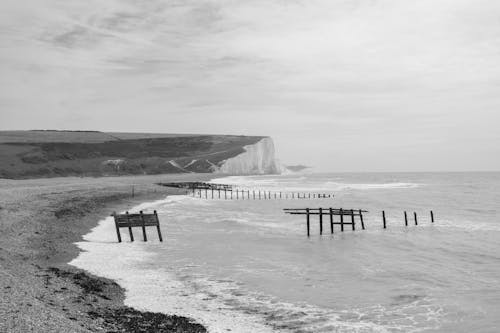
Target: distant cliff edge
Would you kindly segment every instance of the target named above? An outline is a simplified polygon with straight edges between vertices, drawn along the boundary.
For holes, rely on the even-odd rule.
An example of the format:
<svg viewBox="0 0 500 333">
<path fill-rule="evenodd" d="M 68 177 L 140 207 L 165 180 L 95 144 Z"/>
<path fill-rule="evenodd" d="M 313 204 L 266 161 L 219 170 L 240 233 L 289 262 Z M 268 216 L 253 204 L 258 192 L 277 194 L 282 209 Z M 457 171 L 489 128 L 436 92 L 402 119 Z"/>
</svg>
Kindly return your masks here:
<svg viewBox="0 0 500 333">
<path fill-rule="evenodd" d="M 258 136 L 206 135 L 134 133 L 110 133 L 91 131 L 0 131 L 0 177 L 13 179 L 70 176 L 108 176 L 142 174 L 187 173 L 195 172 L 203 173 L 244 174 L 275 174 L 280 172 L 280 167 L 276 161 L 274 145 L 271 138 Z"/>
</svg>

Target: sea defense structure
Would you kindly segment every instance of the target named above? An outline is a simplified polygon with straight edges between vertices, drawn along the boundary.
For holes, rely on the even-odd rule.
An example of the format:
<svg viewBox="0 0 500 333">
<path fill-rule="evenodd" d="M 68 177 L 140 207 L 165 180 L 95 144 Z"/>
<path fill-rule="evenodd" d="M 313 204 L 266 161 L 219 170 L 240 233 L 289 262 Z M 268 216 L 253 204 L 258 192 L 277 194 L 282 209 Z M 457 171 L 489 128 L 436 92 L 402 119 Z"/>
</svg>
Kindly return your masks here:
<svg viewBox="0 0 500 333">
<path fill-rule="evenodd" d="M 329 216 L 330 228 L 331 235 L 334 233 L 334 225 L 340 225 L 341 231 L 342 233 L 346 225 L 350 225 L 352 230 L 354 231 L 356 227 L 355 217 L 359 217 L 360 222 L 362 230 L 365 230 L 365 227 L 363 217 L 363 213 L 367 213 L 369 211 L 358 209 L 347 209 L 339 208 L 341 209 L 329 208 L 288 208 L 284 209 L 285 214 L 298 215 L 306 215 L 307 231 L 307 236 L 310 237 L 310 215 L 319 215 L 319 227 L 320 235 L 324 234 L 323 233 L 323 216 Z M 339 216 L 339 222 L 334 221 L 334 216 Z"/>
<path fill-rule="evenodd" d="M 262 189 L 241 189 L 232 185 L 198 182 L 178 182 L 176 183 L 157 183 L 157 185 L 183 189 L 186 189 L 186 194 L 196 198 L 205 199 L 241 200 L 268 200 L 307 199 L 330 199 L 335 196 L 331 193 L 300 192 L 280 191 L 273 191 Z"/>
<path fill-rule="evenodd" d="M 130 241 L 133 242 L 134 238 L 132 230 L 133 227 L 141 227 L 143 234 L 143 241 L 147 241 L 146 227 L 153 226 L 157 228 L 157 231 L 160 242 L 163 242 L 160 226 L 156 209 L 153 214 L 146 214 L 141 211 L 139 213 L 129 214 L 128 210 L 125 214 L 117 214 L 114 211 L 112 215 L 114 217 L 115 225 L 117 234 L 118 242 L 122 242 L 120 231 L 120 228 L 128 228 L 129 231 Z"/>
<path fill-rule="evenodd" d="M 352 231 L 356 231 L 356 217 L 359 218 L 362 230 L 365 230 L 365 223 L 363 213 L 368 213 L 368 211 L 359 209 L 330 208 L 285 208 L 284 211 L 286 214 L 297 215 L 306 215 L 307 236 L 310 237 L 310 219 L 311 215 L 318 215 L 319 219 L 319 234 L 323 235 L 323 216 L 329 217 L 331 235 L 334 233 L 334 225 L 340 225 L 341 232 L 344 232 L 346 225 L 350 225 Z M 383 229 L 387 229 L 387 221 L 386 212 L 382 210 L 382 225 Z M 408 215 L 406 211 L 404 213 L 404 222 L 406 227 L 408 227 Z M 418 226 L 417 212 L 413 212 L 414 222 L 415 226 Z M 435 222 L 434 213 L 431 209 L 430 214 L 430 220 L 432 224 Z M 339 216 L 339 221 L 335 221 L 335 216 Z"/>
<path fill-rule="evenodd" d="M 386 212 L 384 211 L 382 211 L 382 223 L 383 229 L 386 229 L 387 227 L 387 221 Z M 408 227 L 409 223 L 408 215 L 407 211 L 404 211 L 404 221 L 405 227 Z M 417 212 L 413 212 L 413 218 L 415 227 L 416 226 L 418 226 L 418 223 Z M 430 212 L 430 222 L 433 224 L 435 221 L 434 212 L 432 209 Z"/>
</svg>

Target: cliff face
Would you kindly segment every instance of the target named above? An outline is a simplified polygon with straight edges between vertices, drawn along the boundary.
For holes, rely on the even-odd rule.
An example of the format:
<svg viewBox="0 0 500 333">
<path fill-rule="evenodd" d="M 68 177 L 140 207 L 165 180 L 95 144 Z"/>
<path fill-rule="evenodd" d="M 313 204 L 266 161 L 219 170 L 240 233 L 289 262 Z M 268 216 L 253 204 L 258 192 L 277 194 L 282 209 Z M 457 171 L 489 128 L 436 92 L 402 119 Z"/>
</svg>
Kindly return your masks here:
<svg viewBox="0 0 500 333">
<path fill-rule="evenodd" d="M 201 173 L 255 174 L 276 173 L 278 169 L 274 159 L 274 147 L 272 139 L 266 137 L 206 135 L 118 133 L 57 131 L 28 131 L 0 132 L 0 178 L 10 178 L 14 179 L 65 176 L 97 176 L 143 174 L 182 173 L 196 172 Z"/>
<path fill-rule="evenodd" d="M 276 161 L 274 144 L 271 138 L 266 137 L 254 144 L 243 147 L 244 152 L 223 162 L 219 169 L 216 171 L 217 173 L 232 174 L 275 174 L 279 173 L 279 167 Z"/>
</svg>

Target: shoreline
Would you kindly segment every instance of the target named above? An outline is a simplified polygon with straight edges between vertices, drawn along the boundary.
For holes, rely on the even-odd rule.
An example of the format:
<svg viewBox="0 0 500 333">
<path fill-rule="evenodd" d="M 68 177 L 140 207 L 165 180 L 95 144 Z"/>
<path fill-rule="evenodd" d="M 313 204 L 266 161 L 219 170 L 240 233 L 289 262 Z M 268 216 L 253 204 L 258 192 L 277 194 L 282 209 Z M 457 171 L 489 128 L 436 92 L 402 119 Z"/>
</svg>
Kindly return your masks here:
<svg viewBox="0 0 500 333">
<path fill-rule="evenodd" d="M 205 327 L 185 317 L 138 311 L 124 305 L 124 289 L 111 280 L 96 276 L 67 264 L 79 255 L 80 250 L 74 243 L 79 241 L 106 216 L 113 211 L 120 211 L 145 202 L 161 199 L 173 194 L 180 194 L 179 190 L 153 185 L 159 181 L 177 181 L 206 180 L 213 178 L 213 174 L 183 174 L 177 175 L 134 176 L 95 178 L 60 178 L 17 180 L 0 179 L 0 289 L 2 293 L 0 304 L 0 316 L 5 319 L 0 325 L 0 331 L 17 332 L 35 331 L 40 332 L 97 332 L 120 331 L 155 332 L 177 331 L 188 332 L 206 332 Z"/>
</svg>

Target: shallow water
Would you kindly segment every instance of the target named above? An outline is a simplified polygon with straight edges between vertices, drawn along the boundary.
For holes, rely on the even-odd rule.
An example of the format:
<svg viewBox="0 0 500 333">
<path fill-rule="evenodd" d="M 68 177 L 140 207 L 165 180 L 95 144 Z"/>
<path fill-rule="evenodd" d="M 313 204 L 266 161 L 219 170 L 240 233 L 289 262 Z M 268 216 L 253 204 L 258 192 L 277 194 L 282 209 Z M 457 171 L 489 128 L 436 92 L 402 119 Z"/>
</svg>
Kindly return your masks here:
<svg viewBox="0 0 500 333">
<path fill-rule="evenodd" d="M 170 197 L 166 200 L 145 204 L 137 209 L 158 209 L 166 241 L 160 244 L 156 241 L 116 244 L 113 221 L 105 219 L 78 245 L 85 250 L 72 264 L 115 279 L 127 289 L 127 304 L 150 310 L 188 315 L 203 322 L 213 331 L 259 332 L 270 331 L 314 332 L 472 332 L 498 332 L 500 326 L 500 173 L 372 174 L 333 174 L 239 177 L 231 177 L 213 181 L 233 184 L 251 191 L 256 188 L 274 191 L 335 193 L 334 199 L 283 200 L 210 200 L 181 196 Z M 351 231 L 348 226 L 343 234 L 336 224 L 333 236 L 329 232 L 329 224 L 325 217 L 325 233 L 319 237 L 317 218 L 312 219 L 311 237 L 306 237 L 305 216 L 283 214 L 282 208 L 324 207 L 366 209 L 365 220 L 366 230 Z M 410 226 L 404 227 L 403 210 L 409 211 Z M 387 213 L 387 229 L 382 229 L 381 210 Z M 413 211 L 418 213 L 419 226 L 413 224 Z M 431 224 L 429 213 L 432 208 L 437 222 Z M 147 238 L 157 239 L 152 230 Z"/>
</svg>

